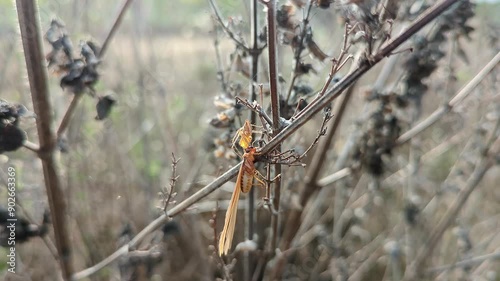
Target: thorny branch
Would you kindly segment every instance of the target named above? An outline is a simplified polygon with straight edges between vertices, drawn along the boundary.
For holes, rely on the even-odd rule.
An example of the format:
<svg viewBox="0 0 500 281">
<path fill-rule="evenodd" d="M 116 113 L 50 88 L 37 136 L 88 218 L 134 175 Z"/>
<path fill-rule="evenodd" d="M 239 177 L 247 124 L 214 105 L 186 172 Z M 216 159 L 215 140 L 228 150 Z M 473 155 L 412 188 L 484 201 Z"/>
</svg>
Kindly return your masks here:
<svg viewBox="0 0 500 281">
<path fill-rule="evenodd" d="M 325 112 L 319 131 L 318 129 L 318 133 L 313 141 L 309 146 L 301 155 L 297 156 L 292 155 L 293 160 L 289 163 L 291 164 L 301 160 L 302 159 L 308 154 L 311 149 L 317 145 L 321 137 L 326 135 L 327 129 L 326 125 L 333 117 L 329 109 Z"/>
<path fill-rule="evenodd" d="M 161 193 L 163 197 L 163 209 L 164 213 L 167 213 L 167 209 L 169 204 L 170 204 L 171 199 L 175 196 L 175 192 L 174 191 L 176 183 L 180 176 L 176 174 L 176 171 L 177 165 L 181 159 L 181 158 L 176 159 L 174 154 L 173 152 L 171 157 L 172 161 L 172 165 L 171 163 L 172 169 L 172 173 L 171 175 L 169 188 L 167 192 L 166 191 L 162 191 Z"/>
</svg>

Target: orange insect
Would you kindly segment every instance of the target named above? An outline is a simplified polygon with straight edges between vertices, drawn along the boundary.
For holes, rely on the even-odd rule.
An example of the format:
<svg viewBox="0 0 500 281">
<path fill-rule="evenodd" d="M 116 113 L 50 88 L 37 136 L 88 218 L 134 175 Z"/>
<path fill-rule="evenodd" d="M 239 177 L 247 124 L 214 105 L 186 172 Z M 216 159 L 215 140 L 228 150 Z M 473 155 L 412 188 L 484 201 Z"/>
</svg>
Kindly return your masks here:
<svg viewBox="0 0 500 281">
<path fill-rule="evenodd" d="M 236 221 L 238 204 L 240 192 L 246 193 L 249 192 L 253 184 L 253 180 L 257 172 L 254 164 L 256 152 L 256 148 L 248 145 L 243 156 L 243 161 L 237 178 L 236 185 L 231 198 L 229 206 L 226 213 L 224 227 L 219 240 L 219 255 L 226 255 L 231 247 L 234 234 Z M 240 146 L 242 141 L 240 140 Z M 260 181 L 257 177 L 256 179 Z"/>
<path fill-rule="evenodd" d="M 243 149 L 249 148 L 247 147 L 251 146 L 252 140 L 252 125 L 249 120 L 246 120 L 242 128 L 239 129 L 233 139 L 233 144 L 237 142 L 235 141 L 240 137 L 239 144 Z"/>
</svg>

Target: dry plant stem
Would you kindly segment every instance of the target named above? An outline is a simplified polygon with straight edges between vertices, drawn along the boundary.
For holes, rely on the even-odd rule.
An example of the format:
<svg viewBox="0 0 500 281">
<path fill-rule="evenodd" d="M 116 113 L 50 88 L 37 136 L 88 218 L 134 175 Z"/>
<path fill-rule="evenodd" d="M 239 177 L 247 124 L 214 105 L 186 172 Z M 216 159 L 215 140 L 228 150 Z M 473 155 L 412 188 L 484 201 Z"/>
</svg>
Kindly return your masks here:
<svg viewBox="0 0 500 281">
<path fill-rule="evenodd" d="M 343 44 L 338 58 L 336 59 L 332 59 L 332 65 L 329 74 L 328 73 L 328 78 L 322 89 L 315 98 L 306 108 L 313 105 L 316 101 L 317 102 L 320 97 L 324 96 L 328 89 L 335 75 L 345 64 L 348 60 L 348 59 L 353 57 L 351 56 L 350 56 L 341 63 L 348 50 L 350 47 L 347 42 L 348 38 L 349 31 L 348 30 L 348 26 L 346 25 L 345 27 Z M 300 118 L 300 117 L 304 111 L 303 109 L 295 118 Z"/>
<path fill-rule="evenodd" d="M 175 186 L 177 181 L 179 177 L 176 173 L 177 164 L 179 163 L 180 159 L 180 158 L 176 159 L 174 153 L 171 154 L 172 164 L 171 163 L 172 168 L 172 174 L 170 180 L 170 188 L 167 195 L 164 191 L 163 193 L 164 199 L 164 208 L 163 210 L 166 214 L 168 206 L 172 197 Z"/>
<path fill-rule="evenodd" d="M 317 101 L 319 102 L 307 110 L 301 117 L 296 119 L 279 133 L 268 143 L 257 152 L 265 154 L 269 152 L 291 135 L 338 96 L 365 73 L 409 38 L 454 3 L 459 0 L 446 0 L 439 3 L 432 7 L 399 36 L 390 41 L 380 52 L 373 57 L 373 63 L 369 64 L 364 64 L 354 71 L 347 75 L 322 97 Z M 232 168 L 209 184 L 174 207 L 165 214 L 157 218 L 147 226 L 138 234 L 134 238 L 129 244 L 122 247 L 105 259 L 99 263 L 74 275 L 72 280 L 82 279 L 95 273 L 106 266 L 117 258 L 129 251 L 129 248 L 133 248 L 149 234 L 160 227 L 172 217 L 179 214 L 217 189 L 232 178 L 238 173 L 241 163 Z"/>
<path fill-rule="evenodd" d="M 295 82 L 298 76 L 297 71 L 301 61 L 301 55 L 304 49 L 304 44 L 303 44 L 305 36 L 307 32 L 307 27 L 309 23 L 309 19 L 312 8 L 312 1 L 310 0 L 307 3 L 307 12 L 305 17 L 303 20 L 301 33 L 300 37 L 300 41 L 298 45 L 298 47 L 295 51 L 295 55 L 294 57 L 295 63 L 292 75 L 292 80 L 290 84 L 285 102 L 285 104 L 287 104 L 291 95 Z"/>
<path fill-rule="evenodd" d="M 83 95 L 84 94 L 77 94 L 75 93 L 71 102 L 67 110 L 66 111 L 57 131 L 57 137 L 58 139 L 62 137 L 69 125 L 71 119 L 80 100 Z"/>
<path fill-rule="evenodd" d="M 443 116 L 452 110 L 452 108 L 461 102 L 469 95 L 470 95 L 477 85 L 479 85 L 484 78 L 495 68 L 500 61 L 500 51 L 496 55 L 471 81 L 444 106 L 437 109 L 428 117 L 422 121 L 414 127 L 402 135 L 397 139 L 396 144 L 399 145 L 403 144 L 422 131 L 429 127 L 437 121 Z"/>
<path fill-rule="evenodd" d="M 318 133 L 313 141 L 305 151 L 295 160 L 293 162 L 299 161 L 305 157 L 313 147 L 315 147 L 319 142 L 320 138 L 326 134 L 327 132 L 327 127 L 326 126 L 329 120 L 331 120 L 332 116 L 329 111 L 327 114 L 326 112 L 322 122 L 322 123 L 318 132 Z"/>
<path fill-rule="evenodd" d="M 301 190 L 300 199 L 300 206 L 304 207 L 311 197 L 320 187 L 317 182 L 325 160 L 328 151 L 332 146 L 333 139 L 341 122 L 344 113 L 354 89 L 352 85 L 341 99 L 335 103 L 334 114 L 335 118 L 332 124 L 327 129 L 326 136 L 319 144 L 312 160 L 308 168 L 304 183 L 298 190 Z M 287 227 L 284 234 L 282 246 L 284 250 L 288 249 L 300 225 L 300 220 L 303 210 L 294 210 L 290 212 L 287 223 Z"/>
<path fill-rule="evenodd" d="M 303 208 L 296 210 L 291 210 L 287 220 L 286 227 L 284 231 L 282 242 L 280 248 L 285 251 L 290 248 L 292 241 L 296 235 L 301 225 L 300 221 L 304 210 L 304 208 L 311 197 L 320 187 L 317 183 L 319 175 L 322 169 L 328 151 L 332 146 L 333 139 L 341 122 L 345 110 L 355 87 L 353 85 L 348 89 L 346 94 L 342 96 L 340 100 L 335 103 L 334 114 L 335 118 L 332 124 L 327 129 L 325 138 L 320 142 L 307 171 L 304 182 L 299 188 L 301 192 L 300 197 L 300 206 Z M 286 260 L 284 259 L 280 259 L 275 269 L 274 275 L 274 279 L 280 279 L 283 272 Z"/>
<path fill-rule="evenodd" d="M 248 108 L 253 112 L 254 112 L 260 117 L 261 121 L 261 122 L 264 126 L 264 128 L 267 128 L 266 124 L 272 127 L 273 122 L 266 112 L 262 109 L 261 105 L 255 104 L 250 103 L 247 99 L 244 100 L 239 97 L 235 97 L 236 101 L 244 105 Z M 251 123 L 254 124 L 256 123 Z"/>
<path fill-rule="evenodd" d="M 277 42 L 276 19 L 276 1 L 274 0 L 263 1 L 267 9 L 267 27 L 268 25 L 267 35 L 269 66 L 269 75 L 271 104 L 271 111 L 273 123 L 273 130 L 272 135 L 273 137 L 280 132 L 280 106 L 278 89 L 277 52 Z M 272 198 L 273 212 L 271 221 L 272 233 L 270 254 L 272 254 L 276 248 L 277 244 L 279 230 L 278 227 L 280 198 L 281 194 L 281 178 L 279 177 L 274 182 L 274 192 Z M 281 175 L 281 164 L 274 164 L 274 171 L 275 175 Z M 277 154 L 281 152 L 281 146 L 279 143 L 275 149 Z"/>
<path fill-rule="evenodd" d="M 123 4 L 113 22 L 113 24 L 108 32 L 106 37 L 104 41 L 99 54 L 97 55 L 101 58 L 102 58 L 108 47 L 121 22 L 129 6 L 132 2 L 134 0 L 124 0 Z"/>
<path fill-rule="evenodd" d="M 325 187 L 334 183 L 335 182 L 348 176 L 351 175 L 352 171 L 350 168 L 344 168 L 336 172 L 317 181 L 317 185 L 321 188 Z"/>
<path fill-rule="evenodd" d="M 228 26 L 225 25 L 220 14 L 219 10 L 216 5 L 215 0 L 208 0 L 209 3 L 217 20 L 223 29 L 226 34 L 234 41 L 236 45 L 246 51 L 249 51 L 249 48 L 242 42 L 238 39 L 234 33 L 230 30 Z"/>
<path fill-rule="evenodd" d="M 250 0 L 250 6 L 251 40 L 251 47 L 250 51 L 251 59 L 251 78 L 252 82 L 249 86 L 250 97 L 252 101 L 257 100 L 257 93 L 256 84 L 258 80 L 258 67 L 260 51 L 258 48 L 258 15 L 257 0 Z M 255 197 L 255 188 L 252 188 L 247 195 L 247 219 L 246 223 L 247 227 L 247 240 L 253 240 L 255 229 L 254 231 Z M 251 281 L 255 266 L 255 258 L 248 253 L 245 253 L 244 272 L 244 280 Z M 250 115 L 250 120 L 251 124 L 256 124 L 257 116 L 255 112 L 251 110 Z M 255 139 L 255 133 L 252 134 L 252 139 Z"/>
<path fill-rule="evenodd" d="M 25 142 L 24 140 L 23 146 L 28 149 L 36 153 L 38 153 L 39 149 L 40 149 L 39 145 L 36 144 L 26 140 Z"/>
<path fill-rule="evenodd" d="M 35 1 L 17 0 L 16 4 L 22 41 L 34 111 L 37 116 L 36 122 L 39 139 L 40 147 L 38 155 L 42 162 L 45 185 L 47 192 L 55 235 L 55 241 L 59 257 L 59 262 L 64 280 L 68 280 L 73 272 L 71 257 L 71 251 L 69 234 L 67 230 L 67 224 L 64 197 L 54 155 L 56 141 L 54 133 L 51 126 L 53 118 L 52 113 L 52 108 L 49 97 L 46 72 L 43 64 L 44 58 L 42 52 L 41 37 L 39 31 L 37 11 Z"/>
<path fill-rule="evenodd" d="M 98 55 L 99 58 L 102 58 L 106 51 L 108 47 L 110 42 L 117 30 L 127 9 L 133 0 L 125 0 L 118 14 L 113 22 L 113 24 L 108 33 L 104 41 L 99 54 Z M 70 123 L 71 119 L 80 99 L 83 94 L 77 94 L 75 93 L 71 102 L 61 122 L 57 131 L 57 137 L 58 139 L 62 137 Z"/>
<path fill-rule="evenodd" d="M 453 264 L 441 266 L 436 267 L 428 269 L 425 274 L 434 274 L 438 273 L 452 269 L 462 267 L 470 267 L 488 260 L 496 260 L 500 259 L 500 252 L 496 252 L 494 253 L 488 254 L 468 259 L 457 262 Z"/>
</svg>

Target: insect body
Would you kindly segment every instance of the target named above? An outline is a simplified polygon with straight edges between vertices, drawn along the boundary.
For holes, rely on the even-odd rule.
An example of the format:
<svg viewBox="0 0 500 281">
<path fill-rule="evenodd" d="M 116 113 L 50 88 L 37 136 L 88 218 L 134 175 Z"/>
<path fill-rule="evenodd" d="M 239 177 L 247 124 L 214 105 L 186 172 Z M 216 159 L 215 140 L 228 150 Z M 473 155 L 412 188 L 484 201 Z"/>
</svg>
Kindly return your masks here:
<svg viewBox="0 0 500 281">
<path fill-rule="evenodd" d="M 246 120 L 242 128 L 239 129 L 236 134 L 233 140 L 234 144 L 239 136 L 239 139 L 240 137 L 239 144 L 243 149 L 246 149 L 251 145 L 252 141 L 252 126 L 249 120 Z"/>
<path fill-rule="evenodd" d="M 226 255 L 231 247 L 235 229 L 239 197 L 241 192 L 245 193 L 249 192 L 252 187 L 254 178 L 256 171 L 254 164 L 256 151 L 256 147 L 248 146 L 245 150 L 243 157 L 243 161 L 237 178 L 236 185 L 231 198 L 229 206 L 226 213 L 224 227 L 219 240 L 219 255 Z M 251 126 L 250 131 L 251 133 Z"/>
</svg>

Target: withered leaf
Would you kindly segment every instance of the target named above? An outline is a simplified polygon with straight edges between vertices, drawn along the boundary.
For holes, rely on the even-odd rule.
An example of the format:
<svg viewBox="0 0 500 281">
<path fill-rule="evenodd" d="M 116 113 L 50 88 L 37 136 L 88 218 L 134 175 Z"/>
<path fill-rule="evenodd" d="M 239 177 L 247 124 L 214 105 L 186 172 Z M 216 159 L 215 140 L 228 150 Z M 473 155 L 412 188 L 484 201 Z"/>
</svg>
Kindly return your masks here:
<svg viewBox="0 0 500 281">
<path fill-rule="evenodd" d="M 14 151 L 20 148 L 23 144 L 26 138 L 26 133 L 15 125 L 10 123 L 6 124 L 0 123 L 0 153 Z"/>
<path fill-rule="evenodd" d="M 96 106 L 97 116 L 94 118 L 97 120 L 103 120 L 108 117 L 111 110 L 111 109 L 116 102 L 115 98 L 111 95 L 107 95 L 103 97 L 100 97 L 98 102 Z"/>
</svg>

